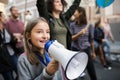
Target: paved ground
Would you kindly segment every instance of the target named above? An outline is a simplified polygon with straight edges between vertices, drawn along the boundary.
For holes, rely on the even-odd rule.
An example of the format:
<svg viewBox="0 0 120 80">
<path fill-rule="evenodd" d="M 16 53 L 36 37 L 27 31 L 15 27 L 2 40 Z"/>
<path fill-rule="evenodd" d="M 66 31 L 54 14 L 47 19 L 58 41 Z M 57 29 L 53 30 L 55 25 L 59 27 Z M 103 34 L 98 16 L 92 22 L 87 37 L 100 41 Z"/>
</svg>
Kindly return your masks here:
<svg viewBox="0 0 120 80">
<path fill-rule="evenodd" d="M 95 64 L 97 74 L 98 80 L 120 80 L 120 62 L 113 62 L 112 65 L 112 70 L 107 70 L 103 68 L 100 64 L 96 63 Z"/>
</svg>

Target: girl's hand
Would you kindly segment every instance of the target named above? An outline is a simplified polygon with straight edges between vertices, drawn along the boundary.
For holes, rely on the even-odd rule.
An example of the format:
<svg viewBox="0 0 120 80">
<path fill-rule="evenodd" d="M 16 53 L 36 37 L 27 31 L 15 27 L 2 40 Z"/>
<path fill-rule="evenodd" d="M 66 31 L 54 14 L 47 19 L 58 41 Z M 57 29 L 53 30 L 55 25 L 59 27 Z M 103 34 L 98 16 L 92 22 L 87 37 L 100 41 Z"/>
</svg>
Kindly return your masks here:
<svg viewBox="0 0 120 80">
<path fill-rule="evenodd" d="M 85 35 L 87 31 L 87 29 L 85 28 L 81 30 L 83 36 L 84 35 Z"/>
<path fill-rule="evenodd" d="M 50 75 L 54 75 L 57 70 L 58 70 L 59 66 L 59 62 L 54 59 L 53 58 L 49 64 L 48 64 L 46 68 L 46 72 Z"/>
</svg>

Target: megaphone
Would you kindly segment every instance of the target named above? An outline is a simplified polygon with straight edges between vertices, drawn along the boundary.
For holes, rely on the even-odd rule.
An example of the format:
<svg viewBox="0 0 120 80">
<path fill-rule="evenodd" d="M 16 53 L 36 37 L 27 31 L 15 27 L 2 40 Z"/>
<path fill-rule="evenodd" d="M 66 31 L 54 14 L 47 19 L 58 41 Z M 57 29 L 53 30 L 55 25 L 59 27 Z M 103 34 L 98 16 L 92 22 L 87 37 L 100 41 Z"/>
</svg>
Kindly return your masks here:
<svg viewBox="0 0 120 80">
<path fill-rule="evenodd" d="M 84 52 L 77 52 L 68 50 L 61 44 L 59 42 L 55 40 L 50 40 L 52 41 L 48 41 L 45 45 L 45 48 L 46 50 L 53 58 L 61 63 L 63 67 L 65 72 L 65 76 L 69 79 L 72 80 L 70 79 L 74 79 L 78 78 L 85 69 L 87 65 L 88 59 L 88 57 L 86 53 Z"/>
</svg>

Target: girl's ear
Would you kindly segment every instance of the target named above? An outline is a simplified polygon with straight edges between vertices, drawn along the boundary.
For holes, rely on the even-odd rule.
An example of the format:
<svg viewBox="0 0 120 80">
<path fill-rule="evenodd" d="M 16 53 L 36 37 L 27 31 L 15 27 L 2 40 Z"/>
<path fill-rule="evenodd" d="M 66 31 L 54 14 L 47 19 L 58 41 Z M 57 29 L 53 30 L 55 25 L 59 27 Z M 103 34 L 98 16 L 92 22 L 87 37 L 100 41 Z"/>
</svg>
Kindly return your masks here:
<svg viewBox="0 0 120 80">
<path fill-rule="evenodd" d="M 27 39 L 31 39 L 31 37 L 30 33 L 27 32 L 25 36 L 26 36 Z"/>
</svg>

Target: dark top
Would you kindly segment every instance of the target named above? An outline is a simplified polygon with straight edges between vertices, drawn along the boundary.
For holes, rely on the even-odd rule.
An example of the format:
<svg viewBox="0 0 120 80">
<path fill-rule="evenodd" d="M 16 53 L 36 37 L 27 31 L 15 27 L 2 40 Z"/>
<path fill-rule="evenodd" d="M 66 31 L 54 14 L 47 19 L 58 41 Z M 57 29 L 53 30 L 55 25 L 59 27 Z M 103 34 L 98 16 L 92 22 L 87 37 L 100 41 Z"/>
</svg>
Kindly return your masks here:
<svg viewBox="0 0 120 80">
<path fill-rule="evenodd" d="M 10 38 L 10 42 L 8 39 L 6 41 L 6 35 L 5 34 L 7 33 L 7 30 L 3 29 L 2 32 L 0 29 L 0 72 L 5 72 L 9 71 L 13 69 L 13 65 L 10 64 L 12 64 L 11 55 L 12 54 L 13 55 L 9 49 L 11 48 L 12 49 L 14 45 L 16 42 L 17 41 L 13 39 L 15 38 L 10 34 L 8 32 L 7 36 L 11 37 Z M 9 46 L 9 47 L 8 48 L 8 46 Z"/>
<path fill-rule="evenodd" d="M 94 40 L 98 42 L 98 43 L 102 43 L 102 39 L 104 39 L 104 33 L 103 29 L 99 27 L 95 27 L 94 34 Z"/>
</svg>

